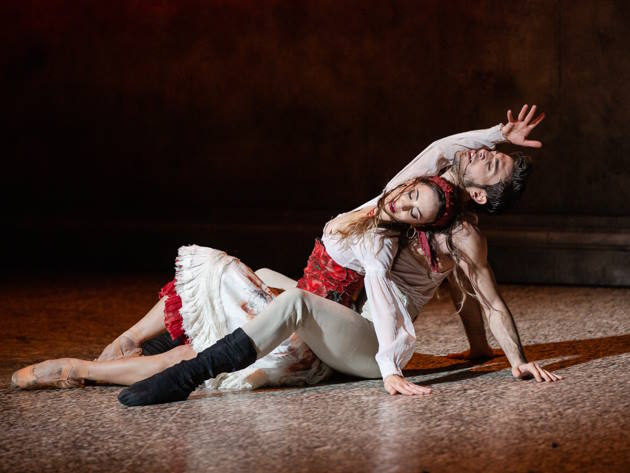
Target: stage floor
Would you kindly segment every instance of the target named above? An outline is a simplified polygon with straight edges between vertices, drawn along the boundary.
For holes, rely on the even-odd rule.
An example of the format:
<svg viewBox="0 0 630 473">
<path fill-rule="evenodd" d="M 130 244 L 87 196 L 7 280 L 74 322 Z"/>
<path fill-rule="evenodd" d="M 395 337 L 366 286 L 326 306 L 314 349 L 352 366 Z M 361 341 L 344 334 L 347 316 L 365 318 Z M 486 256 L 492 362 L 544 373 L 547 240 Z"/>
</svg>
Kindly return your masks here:
<svg viewBox="0 0 630 473">
<path fill-rule="evenodd" d="M 478 366 L 446 359 L 445 354 L 466 349 L 464 334 L 448 298 L 431 302 L 416 322 L 419 352 L 410 366 L 414 381 L 434 387 L 432 396 L 412 398 L 386 395 L 381 381 L 340 378 L 326 384 L 303 388 L 264 389 L 252 392 L 197 392 L 186 403 L 125 409 L 115 398 L 121 387 L 87 387 L 82 389 L 21 392 L 9 388 L 10 374 L 19 367 L 49 358 L 68 356 L 90 359 L 153 304 L 159 287 L 170 275 L 139 274 L 111 275 L 68 274 L 60 276 L 47 275 L 6 277 L 0 288 L 2 321 L 5 334 L 0 345 L 0 408 L 2 415 L 0 470 L 9 472 L 50 471 L 185 472 L 189 471 L 256 472 L 346 471 L 350 472 L 495 471 L 538 472 L 577 471 L 628 472 L 630 460 L 630 289 L 515 286 L 503 286 L 504 296 L 515 315 L 528 356 L 565 376 L 565 380 L 551 385 L 513 380 L 503 357 Z"/>
</svg>

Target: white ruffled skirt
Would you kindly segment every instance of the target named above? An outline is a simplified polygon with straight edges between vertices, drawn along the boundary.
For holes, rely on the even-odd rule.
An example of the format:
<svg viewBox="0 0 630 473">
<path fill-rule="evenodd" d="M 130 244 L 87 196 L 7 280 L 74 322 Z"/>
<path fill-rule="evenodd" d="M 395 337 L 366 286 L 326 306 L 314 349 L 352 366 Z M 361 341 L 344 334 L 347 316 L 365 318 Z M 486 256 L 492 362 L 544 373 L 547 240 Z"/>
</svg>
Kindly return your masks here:
<svg viewBox="0 0 630 473">
<path fill-rule="evenodd" d="M 181 300 L 181 326 L 193 349 L 199 352 L 210 346 L 218 340 L 260 314 L 271 302 L 277 292 L 268 286 L 247 266 L 238 259 L 216 249 L 193 245 L 179 248 L 176 266 L 174 289 Z M 295 333 L 270 353 L 245 369 L 231 373 L 224 373 L 206 382 L 206 387 L 211 389 L 244 390 L 267 386 L 314 384 L 330 376 L 333 370 L 323 363 Z"/>
</svg>

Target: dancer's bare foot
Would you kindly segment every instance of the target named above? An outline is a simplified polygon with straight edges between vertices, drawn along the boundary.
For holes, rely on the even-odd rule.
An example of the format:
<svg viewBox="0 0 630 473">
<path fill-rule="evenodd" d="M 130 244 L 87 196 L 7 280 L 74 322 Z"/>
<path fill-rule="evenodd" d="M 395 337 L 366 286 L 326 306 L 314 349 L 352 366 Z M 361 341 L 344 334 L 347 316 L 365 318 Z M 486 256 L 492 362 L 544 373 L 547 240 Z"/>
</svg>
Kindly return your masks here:
<svg viewBox="0 0 630 473">
<path fill-rule="evenodd" d="M 107 361 L 138 356 L 142 355 L 141 343 L 137 341 L 131 333 L 125 332 L 108 345 L 101 354 L 95 361 Z"/>
<path fill-rule="evenodd" d="M 69 358 L 63 358 L 61 359 L 49 360 L 23 368 L 13 373 L 11 380 L 12 387 L 23 389 L 56 388 L 69 388 L 82 387 L 84 383 L 84 377 L 87 373 L 87 366 L 85 362 L 81 360 Z"/>
<path fill-rule="evenodd" d="M 503 350 L 497 349 L 493 349 L 488 346 L 488 349 L 475 351 L 467 350 L 462 352 L 454 353 L 447 354 L 447 358 L 451 359 L 473 361 L 485 361 L 494 358 L 504 356 Z"/>
</svg>

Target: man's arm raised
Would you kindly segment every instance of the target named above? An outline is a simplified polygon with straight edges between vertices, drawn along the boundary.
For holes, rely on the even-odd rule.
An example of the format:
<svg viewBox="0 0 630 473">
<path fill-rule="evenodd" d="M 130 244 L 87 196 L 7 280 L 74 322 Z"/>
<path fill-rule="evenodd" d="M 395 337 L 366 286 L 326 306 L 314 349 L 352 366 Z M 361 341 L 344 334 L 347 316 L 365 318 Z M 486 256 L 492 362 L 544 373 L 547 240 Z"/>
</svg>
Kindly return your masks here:
<svg viewBox="0 0 630 473">
<path fill-rule="evenodd" d="M 514 377 L 524 379 L 532 376 L 538 381 L 556 381 L 563 378 L 562 377 L 543 369 L 535 362 L 528 362 L 525 356 L 516 326 L 512 315 L 500 294 L 492 271 L 487 260 L 487 242 L 485 238 L 474 225 L 466 222 L 453 232 L 453 244 L 460 251 L 461 257 L 458 263 L 471 282 L 482 308 L 490 329 L 493 335 L 503 350 L 512 367 L 512 373 Z"/>
<path fill-rule="evenodd" d="M 427 147 L 419 154 L 393 178 L 388 183 L 386 188 L 391 189 L 405 181 L 419 176 L 435 174 L 443 168 L 454 163 L 455 152 L 470 149 L 478 149 L 485 148 L 494 149 L 497 144 L 508 142 L 517 146 L 539 148 L 543 145 L 540 141 L 528 139 L 529 134 L 545 117 L 544 112 L 535 117 L 537 108 L 535 104 L 530 109 L 526 103 L 521 109 L 516 120 L 511 110 L 507 110 L 507 123 L 497 125 L 491 128 L 460 133 L 437 140 Z"/>
</svg>

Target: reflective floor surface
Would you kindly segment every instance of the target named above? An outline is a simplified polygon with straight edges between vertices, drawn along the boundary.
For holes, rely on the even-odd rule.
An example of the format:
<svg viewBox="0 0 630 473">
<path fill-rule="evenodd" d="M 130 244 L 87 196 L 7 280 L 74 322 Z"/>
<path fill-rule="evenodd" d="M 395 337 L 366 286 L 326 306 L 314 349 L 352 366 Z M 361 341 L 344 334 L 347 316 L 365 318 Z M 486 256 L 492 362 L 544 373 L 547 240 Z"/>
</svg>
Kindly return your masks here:
<svg viewBox="0 0 630 473">
<path fill-rule="evenodd" d="M 406 373 L 416 382 L 434 387 L 432 396 L 417 398 L 386 395 L 380 381 L 339 378 L 322 385 L 300 388 L 264 389 L 252 392 L 196 392 L 189 401 L 168 405 L 125 409 L 115 398 L 121 387 L 92 386 L 80 389 L 21 392 L 9 388 L 10 373 L 22 366 L 49 358 L 68 356 L 90 359 L 153 304 L 159 287 L 170 275 L 132 274 L 122 275 L 51 274 L 5 278 L 0 288 L 2 318 L 5 335 L 0 346 L 0 405 L 2 428 L 0 435 L 0 470 L 10 472 L 45 471 L 122 472 L 271 471 L 275 473 L 311 471 L 386 472 L 496 471 L 533 472 L 579 471 L 630 472 L 630 289 L 514 286 L 503 286 L 504 297 L 514 313 L 529 357 L 566 377 L 555 385 L 513 380 L 503 357 L 478 365 L 447 359 L 445 354 L 467 348 L 462 329 L 447 297 L 431 302 L 416 322 L 417 352 Z"/>
</svg>

